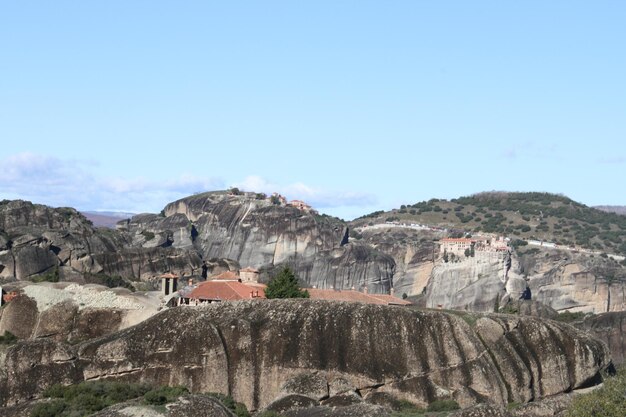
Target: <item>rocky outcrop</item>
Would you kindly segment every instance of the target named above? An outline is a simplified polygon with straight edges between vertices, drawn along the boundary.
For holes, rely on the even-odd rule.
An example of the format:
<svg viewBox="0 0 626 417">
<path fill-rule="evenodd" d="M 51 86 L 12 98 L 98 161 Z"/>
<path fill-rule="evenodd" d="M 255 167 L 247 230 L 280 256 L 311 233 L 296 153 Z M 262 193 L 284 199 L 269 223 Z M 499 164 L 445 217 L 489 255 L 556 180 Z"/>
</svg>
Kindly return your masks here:
<svg viewBox="0 0 626 417">
<path fill-rule="evenodd" d="M 587 332 L 606 343 L 610 350 L 614 362 L 616 366 L 623 365 L 626 361 L 626 312 L 612 312 L 602 314 L 585 316 L 583 320 L 578 321 L 572 324 L 576 327 Z"/>
<path fill-rule="evenodd" d="M 431 277 L 435 262 L 438 257 L 438 248 L 433 239 L 440 237 L 441 233 L 438 234 L 430 231 L 388 227 L 370 228 L 359 228 L 362 239 L 358 241 L 369 245 L 375 249 L 392 257 L 395 263 L 395 268 L 393 278 L 393 285 L 396 294 L 419 295 L 423 293 Z"/>
<path fill-rule="evenodd" d="M 213 192 L 191 196 L 166 205 L 162 215 L 147 215 L 135 216 L 130 221 L 118 223 L 118 228 L 126 233 L 134 244 L 142 247 L 167 246 L 189 250 L 194 249 L 202 259 L 220 258 L 233 260 L 242 266 L 251 266 L 261 270 L 261 280 L 268 280 L 273 270 L 280 265 L 288 264 L 293 267 L 301 280 L 308 285 L 323 288 L 338 288 L 367 287 L 371 292 L 386 293 L 391 289 L 395 266 L 393 258 L 367 245 L 355 244 L 342 245 L 346 232 L 346 224 L 340 220 L 287 206 L 272 204 L 268 199 L 258 199 L 254 193 L 231 195 L 225 192 Z"/>
<path fill-rule="evenodd" d="M 175 402 L 167 405 L 167 408 L 144 405 L 135 401 L 106 408 L 106 409 L 91 415 L 94 417 L 194 417 L 235 417 L 235 415 L 221 403 L 217 399 L 202 395 L 186 395 L 181 397 Z"/>
<path fill-rule="evenodd" d="M 526 287 L 526 280 L 507 270 L 506 265 L 506 256 L 497 253 L 477 252 L 474 257 L 459 257 L 448 262 L 441 260 L 437 261 L 425 291 L 425 295 L 421 302 L 424 306 L 431 308 L 442 308 L 475 311 L 492 311 L 509 299 L 519 299 Z"/>
<path fill-rule="evenodd" d="M 626 272 L 624 268 L 610 266 L 611 261 L 600 258 L 595 259 L 588 256 L 569 252 L 552 250 L 538 253 L 531 257 L 531 263 L 526 269 L 534 299 L 547 305 L 558 311 L 577 311 L 593 313 L 601 313 L 611 311 L 626 311 Z M 616 275 L 608 276 L 601 274 L 602 270 L 610 270 Z"/>
<path fill-rule="evenodd" d="M 8 351 L 6 361 L 5 402 L 10 404 L 36 395 L 47 386 L 56 382 L 70 383 L 104 378 L 188 386 L 193 392 L 219 392 L 231 395 L 252 409 L 260 409 L 286 395 L 302 395 L 315 399 L 324 398 L 324 381 L 330 395 L 353 392 L 360 397 L 381 391 L 423 405 L 437 399 L 453 398 L 463 406 L 484 402 L 505 405 L 509 402 L 528 402 L 591 384 L 609 361 L 609 352 L 604 344 L 569 326 L 530 317 L 492 316 L 460 316 L 433 311 L 416 311 L 395 307 L 313 301 L 266 300 L 213 304 L 202 307 L 181 307 L 168 310 L 126 330 L 72 347 L 47 341 L 22 342 Z"/>
<path fill-rule="evenodd" d="M 122 248 L 124 243 L 121 235 L 107 232 L 99 232 L 76 210 L 69 208 L 52 208 L 19 200 L 0 202 L 0 234 L 4 235 L 6 241 L 0 249 L 0 279 L 9 279 L 26 280 L 33 276 L 47 271 L 57 266 L 68 266 L 81 271 L 88 269 L 93 263 L 92 253 L 113 252 Z"/>
<path fill-rule="evenodd" d="M 7 330 L 12 333 L 22 340 L 30 337 L 37 322 L 38 316 L 37 303 L 32 299 L 23 295 L 17 297 L 5 306 L 0 317 L 0 334 L 4 334 Z"/>
<path fill-rule="evenodd" d="M 19 295 L 0 310 L 0 336 L 7 330 L 20 339 L 48 339 L 73 344 L 106 335 L 131 326 L 155 314 L 160 306 L 160 301 L 155 294 L 151 294 L 154 299 L 150 299 L 148 295 L 133 294 L 126 290 L 118 290 L 119 295 L 107 288 L 99 286 L 84 287 L 73 284 L 60 283 L 56 284 L 27 285 L 21 289 Z"/>
<path fill-rule="evenodd" d="M 510 254 L 506 255 L 476 251 L 475 257 L 456 256 L 445 263 L 436 241 L 447 235 L 441 229 L 414 228 L 391 224 L 364 225 L 364 219 L 351 223 L 351 227 L 358 225 L 357 230 L 362 237 L 359 241 L 393 257 L 395 264 L 393 281 L 396 294 L 404 293 L 414 298 L 419 305 L 435 308 L 464 309 L 475 311 L 491 311 L 508 303 L 518 301 L 528 286 L 533 300 L 557 311 L 605 312 L 626 310 L 626 269 L 609 258 L 595 257 L 588 254 L 545 247 L 522 246 L 518 251 L 511 249 Z"/>
<path fill-rule="evenodd" d="M 152 248 L 136 248 L 124 249 L 117 252 L 108 252 L 93 254 L 93 265 L 85 272 L 96 273 L 102 273 L 113 276 L 117 275 L 138 280 L 157 282 L 160 275 L 166 272 L 171 272 L 181 276 L 199 275 L 201 271 L 202 261 L 196 252 L 168 247 L 167 248 L 156 247 Z"/>
</svg>

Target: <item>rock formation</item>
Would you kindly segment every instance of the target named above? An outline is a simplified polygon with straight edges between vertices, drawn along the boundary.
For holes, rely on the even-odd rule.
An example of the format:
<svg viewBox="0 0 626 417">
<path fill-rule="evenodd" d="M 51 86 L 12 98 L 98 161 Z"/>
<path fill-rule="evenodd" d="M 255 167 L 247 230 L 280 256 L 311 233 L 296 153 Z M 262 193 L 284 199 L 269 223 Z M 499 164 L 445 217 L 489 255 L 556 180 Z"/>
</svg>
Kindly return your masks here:
<svg viewBox="0 0 626 417">
<path fill-rule="evenodd" d="M 213 192 L 195 195 L 168 204 L 161 214 L 142 214 L 120 222 L 117 230 L 94 228 L 81 214 L 70 208 L 55 209 L 21 201 L 0 202 L 0 281 L 29 280 L 60 267 L 61 279 L 80 283 L 89 281 L 80 277 L 84 273 L 120 276 L 129 281 L 150 281 L 151 285 L 140 285 L 143 289 L 156 287 L 157 277 L 167 271 L 182 276 L 200 275 L 203 261 L 208 263 L 215 272 L 249 266 L 259 269 L 261 281 L 267 282 L 277 267 L 289 263 L 306 285 L 324 288 L 365 288 L 374 293 L 388 293 L 392 287 L 399 296 L 404 293 L 417 299 L 423 307 L 488 311 L 518 299 L 528 285 L 532 293 L 532 299 L 558 311 L 606 312 L 626 310 L 625 269 L 608 259 L 546 248 L 536 248 L 514 251 L 507 257 L 477 251 L 474 257 L 459 256 L 454 261 L 444 262 L 437 241 L 446 234 L 440 230 L 380 227 L 360 228 L 363 237 L 343 245 L 347 230 L 354 228 L 340 220 L 260 198 L 255 193 L 232 195 L 227 192 Z M 608 267 L 621 268 L 621 276 L 602 274 Z"/>
<path fill-rule="evenodd" d="M 322 288 L 346 288 L 367 286 L 371 292 L 386 293 L 391 289 L 395 265 L 391 257 L 366 245 L 356 244 L 340 245 L 346 233 L 346 224 L 340 220 L 287 206 L 273 204 L 270 200 L 257 198 L 254 193 L 231 195 L 225 192 L 213 192 L 195 195 L 168 204 L 161 215 L 141 215 L 120 223 L 118 228 L 128 235 L 134 246 L 144 247 L 171 247 L 196 251 L 202 259 L 221 258 L 233 260 L 243 266 L 252 266 L 262 271 L 261 279 L 266 281 L 277 265 L 290 264 L 305 284 Z"/>
<path fill-rule="evenodd" d="M 8 330 L 20 339 L 49 339 L 60 342 L 67 342 L 73 344 L 109 334 L 136 324 L 157 313 L 161 303 L 156 294 L 134 294 L 124 289 L 111 290 L 101 286 L 84 287 L 79 285 L 65 283 L 47 284 L 27 285 L 19 289 L 19 295 L 0 310 L 0 336 Z"/>
<path fill-rule="evenodd" d="M 135 326 L 104 337 L 72 346 L 47 339 L 21 342 L 9 349 L 0 386 L 3 404 L 12 404 L 37 395 L 47 386 L 57 382 L 68 383 L 105 378 L 187 386 L 194 392 L 219 392 L 231 395 L 252 409 L 260 409 L 285 396 L 298 395 L 318 401 L 348 394 L 364 398 L 382 392 L 423 405 L 437 399 L 453 398 L 464 407 L 483 402 L 505 405 L 509 402 L 526 402 L 583 387 L 594 382 L 610 359 L 606 345 L 569 326 L 530 317 L 515 317 L 502 315 L 462 316 L 433 311 L 414 311 L 403 308 L 306 300 L 267 300 L 213 304 L 202 307 L 180 307 L 165 311 Z"/>
<path fill-rule="evenodd" d="M 143 247 L 134 247 L 124 234 L 113 230 L 93 228 L 90 222 L 82 215 L 72 208 L 53 208 L 18 200 L 0 202 L 0 280 L 28 280 L 37 275 L 51 271 L 58 266 L 82 273 L 106 273 L 110 275 L 119 275 L 129 279 L 153 279 L 165 272 L 174 272 L 180 275 L 192 273 L 200 267 L 201 260 L 196 251 L 181 250 L 169 245 L 147 245 Z"/>
<path fill-rule="evenodd" d="M 587 332 L 606 343 L 610 350 L 612 355 L 613 361 L 616 366 L 623 365 L 626 361 L 626 312 L 612 312 L 594 315 L 587 315 L 584 319 L 571 324 L 576 327 Z"/>
</svg>

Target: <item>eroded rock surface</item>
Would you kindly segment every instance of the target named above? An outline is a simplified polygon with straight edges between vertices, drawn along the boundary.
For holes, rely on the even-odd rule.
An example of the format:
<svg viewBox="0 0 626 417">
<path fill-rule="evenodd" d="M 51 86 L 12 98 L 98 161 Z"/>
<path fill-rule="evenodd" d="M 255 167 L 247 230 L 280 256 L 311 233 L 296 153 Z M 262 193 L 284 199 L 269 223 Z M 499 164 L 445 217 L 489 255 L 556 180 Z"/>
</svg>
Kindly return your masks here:
<svg viewBox="0 0 626 417">
<path fill-rule="evenodd" d="M 473 318 L 433 311 L 416 311 L 394 307 L 317 301 L 268 300 L 216 304 L 200 307 L 180 307 L 165 311 L 131 328 L 74 347 L 49 341 L 22 342 L 7 352 L 4 402 L 10 404 L 35 396 L 48 385 L 60 381 L 66 383 L 105 378 L 187 386 L 194 392 L 219 392 L 231 395 L 252 409 L 261 409 L 279 398 L 308 391 L 318 398 L 323 394 L 323 380 L 327 385 L 329 394 L 354 392 L 361 397 L 380 391 L 423 405 L 437 399 L 453 398 L 463 406 L 486 402 L 503 405 L 513 401 L 525 402 L 568 391 L 589 384 L 608 363 L 610 355 L 605 345 L 573 327 L 535 318 L 495 315 Z"/>
<path fill-rule="evenodd" d="M 321 288 L 360 288 L 367 286 L 370 292 L 387 293 L 392 286 L 395 264 L 392 257 L 364 244 L 342 244 L 347 225 L 341 220 L 283 205 L 275 205 L 266 199 L 257 199 L 255 194 L 231 195 L 224 192 L 213 192 L 195 195 L 167 204 L 162 215 L 142 215 L 133 217 L 130 221 L 120 223 L 119 228 L 126 233 L 135 246 L 147 247 L 168 245 L 177 248 L 196 250 L 202 259 L 221 258 L 234 260 L 241 266 L 251 266 L 261 270 L 263 280 L 268 280 L 277 265 L 289 264 L 293 267 L 301 280 L 310 286 Z"/>
</svg>

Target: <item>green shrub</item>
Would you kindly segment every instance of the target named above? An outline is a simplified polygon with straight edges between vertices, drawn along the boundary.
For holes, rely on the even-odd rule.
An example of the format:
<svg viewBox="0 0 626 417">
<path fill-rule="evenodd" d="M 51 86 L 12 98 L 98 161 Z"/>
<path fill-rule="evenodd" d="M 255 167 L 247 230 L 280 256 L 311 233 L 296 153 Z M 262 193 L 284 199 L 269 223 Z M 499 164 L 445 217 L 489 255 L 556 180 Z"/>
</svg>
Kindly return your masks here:
<svg viewBox="0 0 626 417">
<path fill-rule="evenodd" d="M 57 417 L 62 416 L 66 408 L 66 403 L 62 400 L 56 399 L 51 401 L 43 403 L 37 404 L 31 412 L 30 417 Z"/>
<path fill-rule="evenodd" d="M 404 399 L 394 401 L 394 408 L 398 410 L 392 414 L 392 417 L 416 417 L 423 416 L 425 411 L 423 408 L 417 406 L 413 403 Z"/>
<path fill-rule="evenodd" d="M 521 407 L 522 403 L 518 402 L 510 402 L 509 404 L 508 402 L 507 409 L 509 410 L 513 410 L 517 409 Z"/>
<path fill-rule="evenodd" d="M 272 411 L 266 410 L 268 411 L 264 411 L 258 414 L 257 417 L 281 417 L 282 415 L 274 411 Z"/>
<path fill-rule="evenodd" d="M 0 345 L 11 345 L 15 344 L 18 340 L 18 339 L 14 334 L 9 331 L 5 331 L 3 336 L 0 336 Z"/>
<path fill-rule="evenodd" d="M 626 373 L 622 368 L 616 376 L 606 378 L 602 387 L 595 390 L 589 393 L 576 396 L 567 411 L 567 417 L 622 417 L 626 415 L 626 397 L 624 394 L 626 391 Z"/>
<path fill-rule="evenodd" d="M 35 282 L 59 282 L 60 278 L 59 268 L 58 266 L 53 269 L 53 270 L 41 275 L 36 276 L 32 277 L 32 281 Z"/>
<path fill-rule="evenodd" d="M 245 404 L 237 402 L 230 396 L 224 394 L 218 393 L 208 393 L 207 395 L 216 399 L 221 402 L 224 406 L 230 410 L 238 417 L 250 417 L 250 415 Z M 267 416 L 271 417 L 271 415 Z"/>
<path fill-rule="evenodd" d="M 177 398 L 189 392 L 186 387 L 179 386 L 175 386 L 171 387 L 167 386 L 163 386 L 151 390 L 147 392 L 144 396 L 143 403 L 150 405 L 163 405 L 172 402 L 176 401 Z"/>
<path fill-rule="evenodd" d="M 516 249 L 522 246 L 524 246 L 528 245 L 528 242 L 524 240 L 520 239 L 515 239 L 511 244 L 512 247 Z"/>
<path fill-rule="evenodd" d="M 285 266 L 274 276 L 270 280 L 265 291 L 266 296 L 268 299 L 277 298 L 309 298 L 309 294 L 307 290 L 303 290 L 300 288 L 299 281 L 290 267 Z"/>
<path fill-rule="evenodd" d="M 55 416 L 62 417 L 85 416 L 117 403 L 140 397 L 149 391 L 149 386 L 138 384 L 127 384 L 116 382 L 92 381 L 69 386 L 55 385 L 50 387 L 43 392 L 43 396 L 54 400 L 38 405 L 33 411 L 30 417 L 36 417 Z"/>
<path fill-rule="evenodd" d="M 451 411 L 460 409 L 459 405 L 456 401 L 451 399 L 445 400 L 436 400 L 429 404 L 426 411 L 432 412 Z"/>
<path fill-rule="evenodd" d="M 110 288 L 118 288 L 116 287 L 126 288 L 134 292 L 135 290 L 134 286 L 119 275 L 115 275 L 111 276 L 103 273 L 94 274 L 90 273 L 84 273 L 84 278 L 87 283 L 98 284 L 106 286 Z"/>
<path fill-rule="evenodd" d="M 584 318 L 586 314 L 582 312 L 575 312 L 565 311 L 561 313 L 554 319 L 561 322 L 570 323 Z"/>
<path fill-rule="evenodd" d="M 143 230 L 140 234 L 145 237 L 146 241 L 151 241 L 153 238 L 154 240 L 155 235 L 153 232 L 145 230 Z"/>
</svg>

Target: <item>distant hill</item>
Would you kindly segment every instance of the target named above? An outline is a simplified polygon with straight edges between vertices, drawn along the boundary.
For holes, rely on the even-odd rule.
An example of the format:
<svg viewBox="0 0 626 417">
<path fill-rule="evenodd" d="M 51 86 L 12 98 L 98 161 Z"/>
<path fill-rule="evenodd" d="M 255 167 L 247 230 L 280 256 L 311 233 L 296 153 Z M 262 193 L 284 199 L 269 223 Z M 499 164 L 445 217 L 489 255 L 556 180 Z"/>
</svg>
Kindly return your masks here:
<svg viewBox="0 0 626 417">
<path fill-rule="evenodd" d="M 375 212 L 354 220 L 351 225 L 359 226 L 390 221 L 436 225 L 450 229 L 460 234 L 464 232 L 482 232 L 502 234 L 513 238 L 534 239 L 548 241 L 570 246 L 574 245 L 610 253 L 626 254 L 626 216 L 619 215 L 583 205 L 564 196 L 546 193 L 530 192 L 486 192 L 450 200 L 433 199 L 385 212 Z"/>
<path fill-rule="evenodd" d="M 80 212 L 97 227 L 115 228 L 117 222 L 121 220 L 130 218 L 135 215 L 132 213 L 117 212 L 103 211 L 85 211 Z"/>
<path fill-rule="evenodd" d="M 626 215 L 626 206 L 597 206 L 593 207 L 599 210 L 611 213 L 614 213 L 622 215 Z"/>
</svg>

